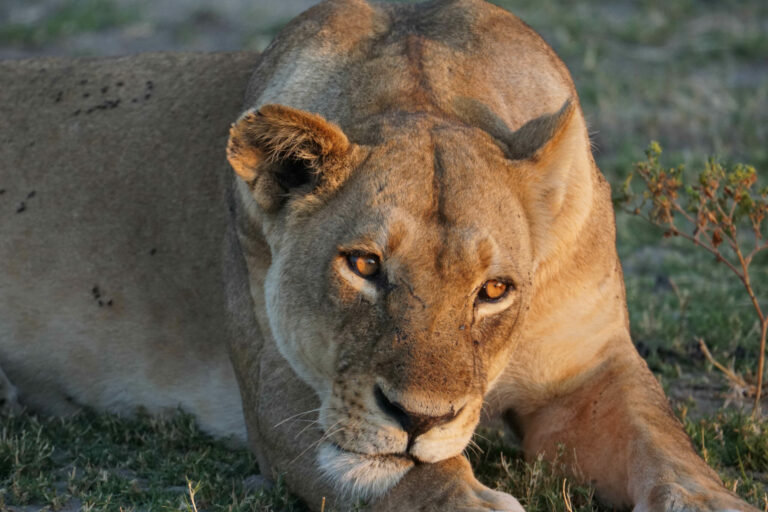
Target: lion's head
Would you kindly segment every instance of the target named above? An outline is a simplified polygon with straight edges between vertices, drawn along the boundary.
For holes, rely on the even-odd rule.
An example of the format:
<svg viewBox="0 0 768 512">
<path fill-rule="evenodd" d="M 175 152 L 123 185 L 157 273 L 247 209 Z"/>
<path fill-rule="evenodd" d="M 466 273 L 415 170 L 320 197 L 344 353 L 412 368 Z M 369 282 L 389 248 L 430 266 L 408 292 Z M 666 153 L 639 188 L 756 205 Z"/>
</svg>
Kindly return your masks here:
<svg viewBox="0 0 768 512">
<path fill-rule="evenodd" d="M 240 178 L 238 186 L 251 223 L 258 226 L 270 246 L 272 259 L 264 284 L 270 328 L 277 345 L 296 373 L 316 391 L 322 403 L 319 419 L 324 433 L 318 461 L 335 482 L 358 495 L 372 497 L 386 490 L 417 462 L 435 462 L 462 453 L 479 420 L 484 397 L 511 356 L 528 305 L 533 273 L 548 251 L 541 232 L 562 209 L 570 166 L 583 165 L 584 125 L 577 108 L 568 100 L 559 111 L 534 119 L 513 132 L 471 126 L 481 124 L 487 113 L 472 103 L 458 106 L 456 120 L 421 112 L 383 115 L 344 130 L 316 115 L 277 104 L 246 111 L 231 129 L 227 156 Z"/>
</svg>

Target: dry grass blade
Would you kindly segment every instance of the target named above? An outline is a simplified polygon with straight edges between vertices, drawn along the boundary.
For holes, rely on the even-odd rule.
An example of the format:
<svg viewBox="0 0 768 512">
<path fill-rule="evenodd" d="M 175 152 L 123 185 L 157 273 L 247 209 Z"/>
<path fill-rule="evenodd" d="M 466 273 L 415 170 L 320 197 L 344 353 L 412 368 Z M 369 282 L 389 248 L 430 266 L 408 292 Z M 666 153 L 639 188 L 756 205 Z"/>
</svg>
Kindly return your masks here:
<svg viewBox="0 0 768 512">
<path fill-rule="evenodd" d="M 568 512 L 573 512 L 573 507 L 572 502 L 570 497 L 570 493 L 569 486 L 567 486 L 567 479 L 563 479 L 562 488 L 562 493 L 564 505 Z"/>
<path fill-rule="evenodd" d="M 191 480 L 187 479 L 187 485 L 189 497 L 189 502 L 188 504 L 190 509 L 194 512 L 199 512 L 196 504 L 195 497 L 198 489 L 197 485 L 193 487 Z"/>
<path fill-rule="evenodd" d="M 739 375 L 732 370 L 717 361 L 711 353 L 703 338 L 697 338 L 697 341 L 702 352 L 706 359 L 715 367 L 726 376 L 726 377 L 734 386 L 744 390 L 750 396 L 754 396 L 756 392 L 756 386 L 749 384 Z"/>
</svg>

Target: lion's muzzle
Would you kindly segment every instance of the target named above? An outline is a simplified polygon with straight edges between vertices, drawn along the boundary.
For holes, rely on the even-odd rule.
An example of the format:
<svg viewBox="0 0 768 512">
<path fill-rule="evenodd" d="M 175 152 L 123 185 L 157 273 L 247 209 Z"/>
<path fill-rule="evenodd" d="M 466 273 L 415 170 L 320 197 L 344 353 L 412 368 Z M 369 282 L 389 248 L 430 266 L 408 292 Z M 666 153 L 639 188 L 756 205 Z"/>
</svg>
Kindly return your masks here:
<svg viewBox="0 0 768 512">
<path fill-rule="evenodd" d="M 451 405 L 450 410 L 444 414 L 425 413 L 420 410 L 414 410 L 389 397 L 377 383 L 374 392 L 376 403 L 384 414 L 395 420 L 408 435 L 408 447 L 406 451 L 410 451 L 416 439 L 434 428 L 452 421 L 462 410 L 463 406 L 457 411 L 455 407 Z"/>
</svg>

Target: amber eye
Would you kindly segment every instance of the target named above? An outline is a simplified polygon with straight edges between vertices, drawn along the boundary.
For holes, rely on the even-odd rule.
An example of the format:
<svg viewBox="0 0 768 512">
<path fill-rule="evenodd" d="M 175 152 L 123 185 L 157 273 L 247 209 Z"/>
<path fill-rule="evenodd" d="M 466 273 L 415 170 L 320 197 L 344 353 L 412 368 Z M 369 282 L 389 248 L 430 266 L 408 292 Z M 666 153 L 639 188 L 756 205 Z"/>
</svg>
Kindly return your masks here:
<svg viewBox="0 0 768 512">
<path fill-rule="evenodd" d="M 499 300 L 505 295 L 512 286 L 512 285 L 499 280 L 489 280 L 484 283 L 477 297 L 482 301 L 491 302 Z"/>
<path fill-rule="evenodd" d="M 352 271 L 362 277 L 369 279 L 377 275 L 380 268 L 380 263 L 379 259 L 376 255 L 368 254 L 348 254 L 346 257 L 348 264 Z"/>
</svg>

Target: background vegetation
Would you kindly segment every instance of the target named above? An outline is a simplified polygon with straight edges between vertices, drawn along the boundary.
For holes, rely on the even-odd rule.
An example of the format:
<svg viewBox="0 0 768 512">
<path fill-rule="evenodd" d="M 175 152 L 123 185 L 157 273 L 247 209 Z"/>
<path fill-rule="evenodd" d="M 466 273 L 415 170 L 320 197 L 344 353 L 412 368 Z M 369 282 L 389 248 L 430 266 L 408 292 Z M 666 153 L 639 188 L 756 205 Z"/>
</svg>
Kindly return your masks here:
<svg viewBox="0 0 768 512">
<path fill-rule="evenodd" d="M 700 169 L 713 154 L 727 164 L 743 162 L 755 165 L 761 184 L 768 185 L 768 3 L 763 0 L 596 0 L 576 3 L 565 0 L 497 0 L 540 32 L 568 64 L 577 86 L 595 145 L 598 164 L 617 190 L 651 139 L 662 142 L 666 165 Z M 716 359 L 727 363 L 747 379 L 753 379 L 759 337 L 754 312 L 739 283 L 709 255 L 679 240 L 661 238 L 661 231 L 633 216 L 617 213 L 618 249 L 623 262 L 634 341 L 666 390 L 700 453 L 719 471 L 728 486 L 760 508 L 768 511 L 768 421 L 749 419 L 749 401 L 704 359 L 695 338 L 703 337 Z M 280 485 L 266 487 L 250 454 L 199 434 L 190 418 L 181 415 L 165 420 L 145 418 L 126 420 L 91 414 L 65 420 L 42 419 L 28 414 L 3 422 L 0 434 L 0 510 L 160 510 L 164 509 L 253 510 L 304 510 Z M 311 2 L 307 0 L 260 1 L 256 0 L 3 0 L 0 4 L 0 59 L 44 55 L 103 55 L 162 49 L 185 50 L 263 49 L 279 27 Z M 529 511 L 600 510 L 590 492 L 556 476 L 543 463 L 525 464 L 518 450 L 502 446 L 503 432 L 483 431 L 469 454 L 482 481 L 517 495 Z M 754 288 L 764 309 L 768 308 L 768 258 L 764 253 L 752 263 Z"/>
</svg>

